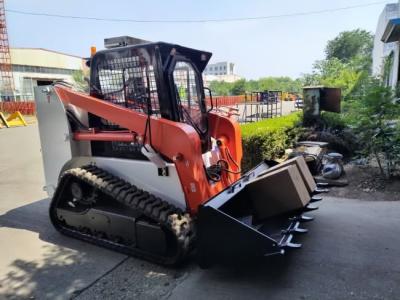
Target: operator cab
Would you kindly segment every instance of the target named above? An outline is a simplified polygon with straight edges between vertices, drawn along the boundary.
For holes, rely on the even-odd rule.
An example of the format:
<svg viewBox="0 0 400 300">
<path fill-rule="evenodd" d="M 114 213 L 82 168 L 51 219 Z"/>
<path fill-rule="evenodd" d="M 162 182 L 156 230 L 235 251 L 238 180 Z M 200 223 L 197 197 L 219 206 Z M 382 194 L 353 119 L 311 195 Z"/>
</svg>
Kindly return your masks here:
<svg viewBox="0 0 400 300">
<path fill-rule="evenodd" d="M 152 116 L 164 118 L 172 121 L 186 123 L 193 127 L 200 137 L 203 153 L 210 149 L 210 136 L 208 130 L 208 117 L 203 86 L 202 73 L 211 57 L 211 53 L 162 42 L 153 43 L 136 39 L 130 40 L 128 36 L 117 39 L 106 39 L 105 44 L 110 48 L 95 53 L 90 62 L 90 95 L 137 111 Z M 89 116 L 90 126 L 109 130 L 116 126 L 95 116 Z"/>
</svg>

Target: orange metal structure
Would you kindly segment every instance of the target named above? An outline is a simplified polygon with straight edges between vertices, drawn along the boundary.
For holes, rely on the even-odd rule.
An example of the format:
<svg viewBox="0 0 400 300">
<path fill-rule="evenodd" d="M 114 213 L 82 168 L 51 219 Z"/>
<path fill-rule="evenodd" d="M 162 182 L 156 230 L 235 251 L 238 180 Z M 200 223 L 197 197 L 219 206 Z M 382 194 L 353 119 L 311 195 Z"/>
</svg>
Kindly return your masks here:
<svg viewBox="0 0 400 300">
<path fill-rule="evenodd" d="M 240 178 L 240 172 L 224 172 L 221 181 L 210 184 L 203 167 L 202 155 L 200 138 L 191 125 L 180 123 L 161 118 L 150 116 L 152 135 L 151 145 L 160 153 L 175 163 L 190 213 L 195 214 L 199 206 Z M 147 115 L 85 94 L 74 91 L 69 88 L 60 85 L 54 87 L 58 96 L 65 105 L 71 104 L 100 117 L 106 119 L 127 129 L 137 137 L 142 143 L 149 143 L 150 135 L 145 135 Z M 242 149 L 240 128 L 238 124 L 227 117 L 219 114 L 209 112 L 209 125 L 210 135 L 219 141 L 222 158 L 230 164 L 242 161 Z M 117 140 L 121 133 L 108 133 L 107 140 Z M 85 133 L 85 140 L 99 140 L 95 133 L 91 134 Z M 82 133 L 75 133 L 75 138 L 82 140 Z"/>
</svg>

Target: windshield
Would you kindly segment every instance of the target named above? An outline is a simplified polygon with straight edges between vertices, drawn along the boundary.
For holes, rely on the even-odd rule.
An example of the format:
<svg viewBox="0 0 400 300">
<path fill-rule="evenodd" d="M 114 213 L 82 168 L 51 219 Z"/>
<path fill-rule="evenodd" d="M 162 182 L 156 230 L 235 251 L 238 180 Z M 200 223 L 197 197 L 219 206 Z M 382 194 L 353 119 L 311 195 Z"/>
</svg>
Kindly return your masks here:
<svg viewBox="0 0 400 300">
<path fill-rule="evenodd" d="M 178 98 L 180 102 L 181 116 L 185 122 L 195 127 L 195 129 L 204 134 L 207 130 L 207 122 L 205 115 L 204 107 L 202 103 L 202 96 L 198 76 L 193 67 L 189 62 L 180 61 L 176 63 L 173 73 L 174 84 Z"/>
</svg>

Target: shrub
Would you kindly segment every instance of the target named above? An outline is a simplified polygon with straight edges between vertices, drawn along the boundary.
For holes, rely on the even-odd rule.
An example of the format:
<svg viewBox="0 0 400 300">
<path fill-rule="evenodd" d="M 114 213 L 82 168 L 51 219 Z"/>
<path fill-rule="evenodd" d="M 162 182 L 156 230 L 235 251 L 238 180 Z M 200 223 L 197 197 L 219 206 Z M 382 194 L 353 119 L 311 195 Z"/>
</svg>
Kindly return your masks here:
<svg viewBox="0 0 400 300">
<path fill-rule="evenodd" d="M 353 119 L 355 122 L 353 126 L 354 131 L 357 135 L 360 143 L 362 147 L 360 152 L 365 156 L 372 156 L 376 159 L 383 176 L 388 178 L 392 176 L 395 170 L 400 164 L 400 124 L 399 126 L 400 105 L 395 102 L 396 96 L 395 91 L 390 88 L 385 86 L 382 82 L 377 79 L 371 79 L 365 90 L 364 94 L 359 101 L 355 103 L 353 111 L 349 113 L 354 115 Z"/>
<path fill-rule="evenodd" d="M 244 172 L 250 169 L 259 163 L 264 159 L 275 159 L 283 156 L 287 148 L 292 147 L 302 132 L 302 128 L 298 126 L 300 124 L 302 117 L 301 113 L 297 112 L 286 116 L 270 119 L 266 119 L 259 122 L 252 123 L 241 125 L 242 132 L 243 152 L 242 169 Z"/>
<path fill-rule="evenodd" d="M 342 154 L 346 159 L 352 157 L 354 153 L 358 148 L 357 140 L 354 134 L 350 129 L 346 128 L 342 130 L 340 129 L 334 129 L 328 128 L 324 130 L 305 130 L 305 134 L 300 137 L 302 140 L 323 142 L 327 142 L 329 145 L 329 149 Z"/>
<path fill-rule="evenodd" d="M 342 114 L 335 113 L 331 112 L 322 111 L 321 114 L 321 119 L 323 123 L 325 128 L 329 128 L 335 130 L 341 130 L 347 127 L 346 122 Z"/>
<path fill-rule="evenodd" d="M 342 154 L 347 158 L 351 157 L 354 153 L 358 146 L 356 137 L 349 126 L 349 122 L 346 114 L 340 113 L 340 114 L 331 112 L 321 111 L 321 117 L 317 124 L 313 127 L 305 129 L 304 134 L 300 139 L 312 141 L 328 142 L 330 150 L 336 151 Z"/>
</svg>

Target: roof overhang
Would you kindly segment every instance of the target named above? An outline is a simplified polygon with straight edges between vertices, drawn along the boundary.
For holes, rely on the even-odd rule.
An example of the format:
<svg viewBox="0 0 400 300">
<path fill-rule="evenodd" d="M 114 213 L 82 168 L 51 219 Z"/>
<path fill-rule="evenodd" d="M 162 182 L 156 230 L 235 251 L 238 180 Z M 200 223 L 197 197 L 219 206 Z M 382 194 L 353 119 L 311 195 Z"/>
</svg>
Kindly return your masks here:
<svg viewBox="0 0 400 300">
<path fill-rule="evenodd" d="M 381 41 L 385 43 L 395 42 L 396 41 L 400 41 L 400 18 L 396 18 L 394 19 L 390 19 L 387 24 L 383 34 L 381 38 Z"/>
</svg>

